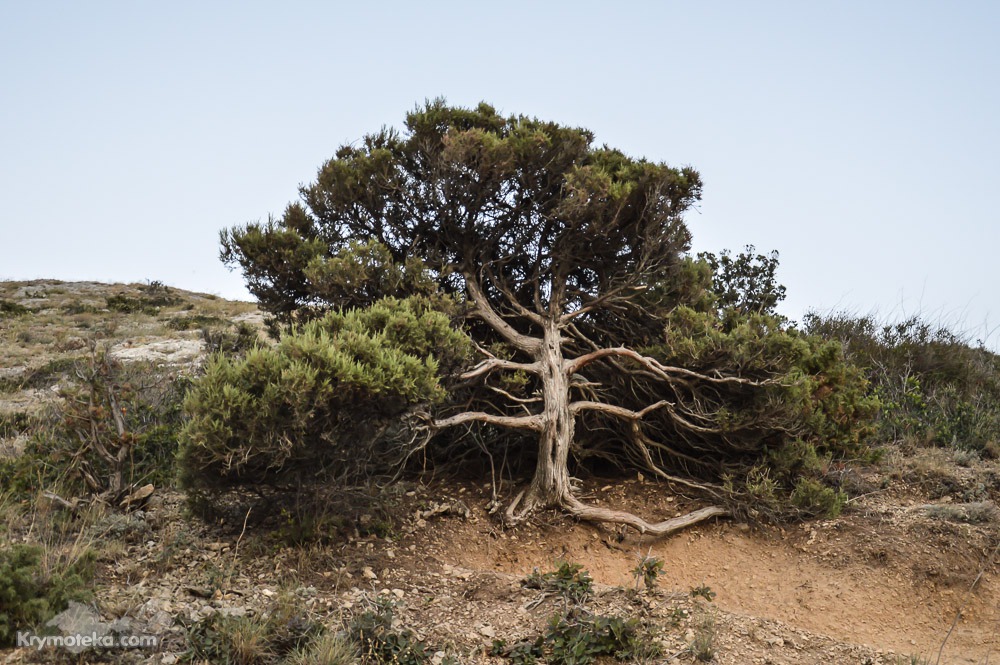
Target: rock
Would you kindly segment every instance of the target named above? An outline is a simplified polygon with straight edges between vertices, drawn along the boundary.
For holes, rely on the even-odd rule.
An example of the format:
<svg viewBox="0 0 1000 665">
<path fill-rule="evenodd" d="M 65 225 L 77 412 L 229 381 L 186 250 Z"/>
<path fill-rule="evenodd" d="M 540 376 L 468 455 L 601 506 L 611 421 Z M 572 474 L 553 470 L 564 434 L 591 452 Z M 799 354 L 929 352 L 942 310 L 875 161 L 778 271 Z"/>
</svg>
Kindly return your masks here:
<svg viewBox="0 0 1000 665">
<path fill-rule="evenodd" d="M 401 589 L 395 588 L 397 589 L 392 589 L 392 594 L 398 599 L 402 599 L 405 595 L 404 591 Z"/>
<path fill-rule="evenodd" d="M 140 505 L 150 497 L 154 491 L 154 486 L 151 484 L 147 484 L 135 490 L 123 499 L 120 503 L 120 507 L 124 508 L 135 505 Z"/>
</svg>

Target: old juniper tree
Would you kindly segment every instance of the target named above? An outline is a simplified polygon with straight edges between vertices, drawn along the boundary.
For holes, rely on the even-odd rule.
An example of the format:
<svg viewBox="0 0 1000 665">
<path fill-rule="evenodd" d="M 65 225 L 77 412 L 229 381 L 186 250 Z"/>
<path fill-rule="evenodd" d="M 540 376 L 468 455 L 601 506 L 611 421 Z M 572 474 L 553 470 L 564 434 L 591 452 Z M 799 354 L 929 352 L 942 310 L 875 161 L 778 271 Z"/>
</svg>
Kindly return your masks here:
<svg viewBox="0 0 1000 665">
<path fill-rule="evenodd" d="M 688 255 L 690 235 L 682 217 L 701 196 L 702 181 L 697 171 L 634 158 L 608 147 L 595 146 L 590 131 L 525 117 L 504 117 L 486 104 L 467 110 L 435 101 L 408 114 L 404 132 L 385 129 L 341 148 L 280 218 L 230 229 L 222 234 L 224 261 L 241 268 L 252 292 L 279 323 L 290 324 L 319 316 L 324 311 L 368 307 L 383 297 L 449 297 L 463 309 L 461 324 L 475 345 L 477 358 L 451 377 L 450 388 L 461 397 L 430 408 L 422 424 L 432 433 L 460 426 L 515 429 L 538 440 L 534 476 L 506 511 L 512 520 L 540 507 L 558 506 L 584 519 L 625 523 L 647 533 L 663 534 L 725 511 L 719 505 L 661 523 L 585 504 L 572 494 L 569 471 L 572 451 L 608 454 L 607 441 L 622 442 L 613 455 L 657 471 L 660 476 L 709 490 L 734 469 L 745 469 L 809 431 L 851 438 L 843 421 L 854 414 L 814 402 L 824 384 L 840 380 L 823 375 L 831 363 L 820 352 L 766 317 L 735 312 L 728 321 L 711 292 L 712 267 Z M 799 367 L 808 356 L 813 368 Z"/>
</svg>

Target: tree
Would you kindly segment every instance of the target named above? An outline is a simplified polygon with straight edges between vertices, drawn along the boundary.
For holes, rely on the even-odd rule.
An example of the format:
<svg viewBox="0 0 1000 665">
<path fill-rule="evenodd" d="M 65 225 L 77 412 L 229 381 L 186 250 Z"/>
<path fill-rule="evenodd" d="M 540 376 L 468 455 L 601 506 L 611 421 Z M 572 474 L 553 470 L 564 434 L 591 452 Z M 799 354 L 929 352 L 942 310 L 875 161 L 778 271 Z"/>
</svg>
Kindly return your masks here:
<svg viewBox="0 0 1000 665">
<path fill-rule="evenodd" d="M 425 425 L 431 433 L 462 426 L 487 426 L 518 431 L 538 439 L 534 476 L 506 510 L 513 522 L 539 507 L 558 506 L 583 519 L 624 523 L 646 533 L 663 534 L 727 511 L 719 504 L 660 524 L 583 503 L 572 494 L 569 471 L 571 449 L 607 454 L 596 441 L 609 438 L 628 446 L 632 457 L 666 478 L 721 495 L 719 486 L 693 479 L 703 475 L 720 477 L 809 430 L 803 403 L 811 401 L 831 361 L 818 360 L 825 351 L 757 313 L 731 312 L 720 319 L 709 265 L 688 255 L 690 235 L 682 216 L 701 197 L 702 183 L 697 171 L 629 157 L 607 146 L 595 147 L 590 131 L 520 116 L 504 117 L 484 103 L 473 109 L 454 108 L 438 100 L 407 114 L 405 133 L 384 129 L 340 150 L 320 170 L 316 182 L 301 189 L 302 203 L 290 204 L 282 217 L 222 232 L 222 259 L 242 269 L 251 291 L 280 324 L 301 321 L 331 309 L 368 307 L 379 297 L 445 293 L 465 304 L 465 328 L 478 349 L 479 360 L 454 377 L 449 390 L 461 396 L 427 414 Z M 672 462 L 694 469 L 687 478 L 671 475 L 663 468 Z M 688 365 L 671 364 L 670 358 L 686 358 Z M 847 424 L 842 436 L 856 438 Z"/>
<path fill-rule="evenodd" d="M 779 254 L 774 250 L 767 255 L 753 253 L 757 250 L 753 245 L 749 245 L 734 258 L 728 250 L 724 250 L 717 255 L 706 252 L 700 253 L 699 257 L 710 265 L 714 272 L 713 289 L 717 295 L 719 306 L 725 309 L 735 309 L 746 314 L 756 313 L 774 315 L 776 306 L 785 298 L 786 290 L 784 286 L 778 283 L 776 276 Z"/>
</svg>

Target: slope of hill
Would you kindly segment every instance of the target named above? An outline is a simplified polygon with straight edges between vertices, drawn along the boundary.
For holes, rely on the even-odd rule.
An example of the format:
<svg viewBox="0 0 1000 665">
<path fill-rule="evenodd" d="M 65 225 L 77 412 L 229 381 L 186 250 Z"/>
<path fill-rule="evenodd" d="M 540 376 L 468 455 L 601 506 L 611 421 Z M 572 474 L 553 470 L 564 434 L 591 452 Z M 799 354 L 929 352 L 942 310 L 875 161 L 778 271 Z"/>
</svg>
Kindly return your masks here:
<svg viewBox="0 0 1000 665">
<path fill-rule="evenodd" d="M 881 466 L 849 473 L 854 495 L 842 517 L 779 528 L 720 521 L 659 541 L 572 521 L 555 513 L 542 513 L 520 528 L 507 531 L 486 511 L 494 492 L 513 494 L 509 481 L 494 488 L 488 479 L 413 477 L 381 490 L 361 487 L 349 501 L 331 494 L 326 513 L 300 514 L 293 503 L 265 515 L 267 507 L 216 506 L 214 520 L 191 518 L 181 493 L 166 483 L 156 485 L 138 509 L 124 510 L 67 496 L 19 496 L 0 486 L 0 552 L 21 543 L 41 544 L 49 572 L 93 555 L 93 610 L 102 622 L 128 621 L 129 631 L 160 636 L 158 648 L 89 650 L 78 657 L 58 649 L 12 649 L 0 656 L 1 662 L 218 662 L 279 662 L 274 645 L 259 635 L 292 630 L 289 626 L 324 627 L 332 634 L 378 616 L 393 602 L 389 632 L 427 645 L 426 662 L 506 662 L 497 654 L 523 642 L 522 656 L 538 635 L 553 635 L 549 619 L 578 601 L 530 576 L 573 561 L 593 576 L 595 588 L 575 620 L 580 627 L 595 615 L 639 619 L 643 647 L 631 650 L 628 657 L 638 662 L 790 663 L 984 663 L 1000 642 L 996 555 L 1000 532 L 995 503 L 1000 492 L 1000 464 L 931 447 L 890 452 Z M 0 461 L 22 456 L 40 424 L 57 417 L 63 389 L 81 381 L 78 371 L 95 347 L 161 381 L 195 374 L 209 347 L 262 321 L 255 306 L 153 284 L 125 285 L 37 281 L 0 283 Z M 593 501 L 667 517 L 689 510 L 692 502 L 661 484 L 642 478 L 584 478 L 584 493 Z M 649 590 L 638 580 L 634 570 L 655 556 L 665 564 Z M 327 662 L 352 662 L 350 653 Z"/>
</svg>

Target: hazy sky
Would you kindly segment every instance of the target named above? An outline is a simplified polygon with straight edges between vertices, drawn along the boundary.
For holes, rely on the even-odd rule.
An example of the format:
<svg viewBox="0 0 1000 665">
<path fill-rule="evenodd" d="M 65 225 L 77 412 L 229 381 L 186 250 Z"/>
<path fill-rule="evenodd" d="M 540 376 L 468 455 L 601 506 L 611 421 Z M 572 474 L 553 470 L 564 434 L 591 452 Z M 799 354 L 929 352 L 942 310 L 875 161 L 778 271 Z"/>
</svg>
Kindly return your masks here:
<svg viewBox="0 0 1000 665">
<path fill-rule="evenodd" d="M 468 2 L 63 2 L 0 0 L 0 279 L 159 280 L 179 287 L 246 299 L 240 275 L 228 273 L 217 259 L 219 229 L 279 213 L 336 148 L 384 125 L 398 125 L 414 104 L 439 95 L 460 106 L 486 100 L 502 110 L 590 128 L 601 142 L 653 160 L 697 167 L 706 183 L 703 203 L 688 218 L 697 250 L 738 249 L 747 243 L 781 252 L 780 280 L 789 288 L 784 311 L 795 319 L 809 309 L 847 309 L 893 316 L 918 313 L 988 335 L 1000 321 L 998 277 L 1000 157 L 1000 2 L 971 2 Z"/>
</svg>

